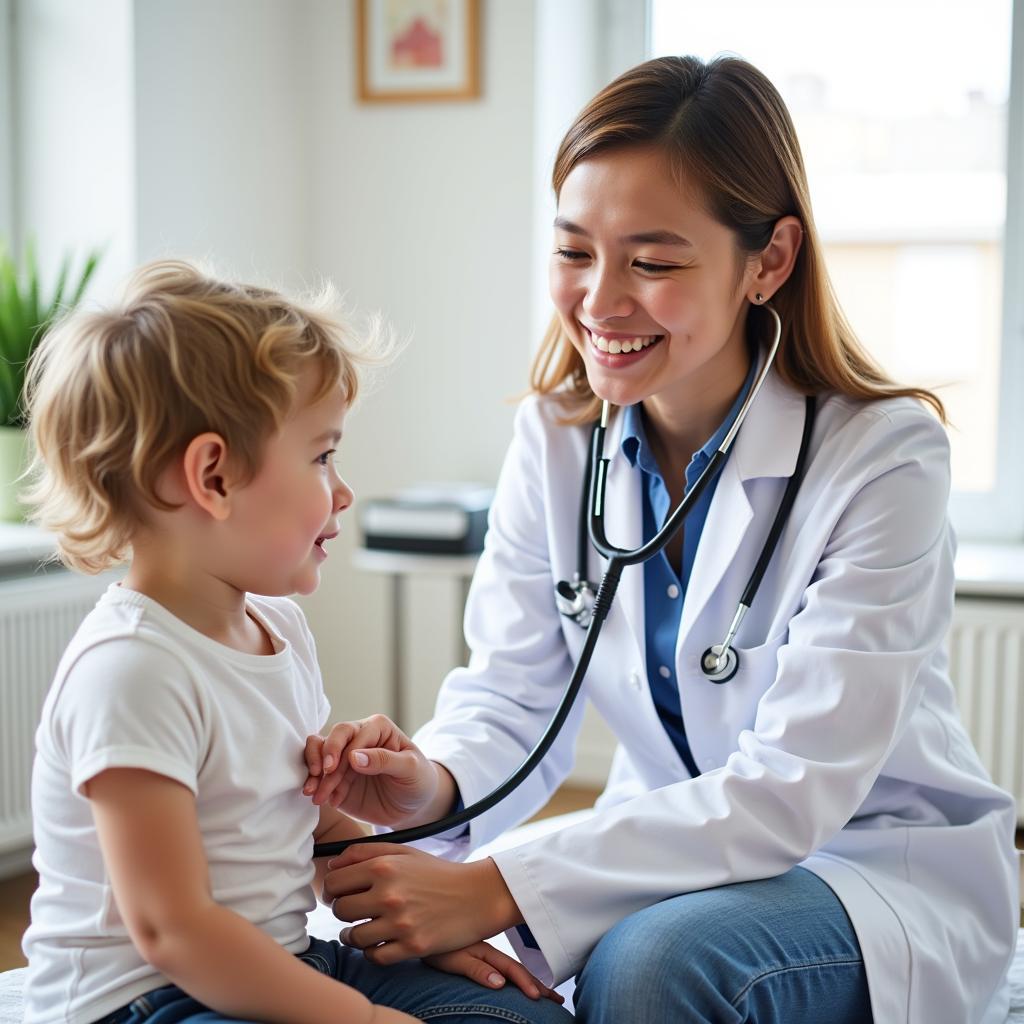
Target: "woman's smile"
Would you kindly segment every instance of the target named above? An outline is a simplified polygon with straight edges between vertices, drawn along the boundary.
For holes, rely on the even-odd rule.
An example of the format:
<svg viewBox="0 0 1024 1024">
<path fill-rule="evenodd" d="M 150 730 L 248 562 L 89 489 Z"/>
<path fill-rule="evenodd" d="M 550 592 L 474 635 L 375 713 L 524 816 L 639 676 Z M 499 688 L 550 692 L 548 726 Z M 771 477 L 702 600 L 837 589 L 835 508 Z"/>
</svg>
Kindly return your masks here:
<svg viewBox="0 0 1024 1024">
<path fill-rule="evenodd" d="M 660 334 L 635 335 L 631 334 L 598 332 L 583 326 L 589 342 L 588 348 L 592 357 L 600 364 L 610 369 L 619 369 L 634 365 L 644 359 L 647 354 L 663 340 L 664 335 Z"/>
</svg>

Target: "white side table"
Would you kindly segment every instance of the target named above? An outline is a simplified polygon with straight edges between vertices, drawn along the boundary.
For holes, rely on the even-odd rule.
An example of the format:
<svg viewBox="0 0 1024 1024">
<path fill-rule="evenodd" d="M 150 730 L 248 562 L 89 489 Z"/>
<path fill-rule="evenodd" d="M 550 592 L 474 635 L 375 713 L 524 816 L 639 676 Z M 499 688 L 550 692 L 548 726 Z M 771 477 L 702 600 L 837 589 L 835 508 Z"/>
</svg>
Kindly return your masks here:
<svg viewBox="0 0 1024 1024">
<path fill-rule="evenodd" d="M 461 606 L 464 608 L 471 580 L 480 554 L 452 555 L 437 555 L 358 548 L 353 552 L 353 566 L 361 570 L 385 574 L 391 577 L 391 611 L 393 638 L 391 657 L 391 693 L 390 706 L 393 720 L 401 725 L 404 717 L 404 682 L 403 678 L 405 585 L 410 578 L 417 576 L 440 576 L 458 580 L 460 584 Z M 462 614 L 457 619 L 457 649 L 468 657 L 462 626 Z"/>
</svg>

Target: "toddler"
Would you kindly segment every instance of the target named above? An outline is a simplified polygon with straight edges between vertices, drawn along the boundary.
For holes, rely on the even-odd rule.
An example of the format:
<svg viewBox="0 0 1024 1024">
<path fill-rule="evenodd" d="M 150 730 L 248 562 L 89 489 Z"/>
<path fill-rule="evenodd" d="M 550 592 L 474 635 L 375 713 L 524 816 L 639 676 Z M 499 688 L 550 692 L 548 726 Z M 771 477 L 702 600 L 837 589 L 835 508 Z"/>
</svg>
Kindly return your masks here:
<svg viewBox="0 0 1024 1024">
<path fill-rule="evenodd" d="M 369 349 L 352 349 L 347 332 L 318 306 L 303 307 L 270 290 L 215 281 L 184 262 L 162 261 L 138 270 L 121 305 L 103 312 L 78 312 L 44 339 L 29 371 L 29 412 L 36 452 L 27 499 L 38 523 L 56 534 L 61 559 L 72 568 L 92 573 L 129 560 L 124 581 L 112 584 L 74 636 L 58 667 L 38 728 L 32 792 L 39 885 L 23 946 L 28 960 L 27 1021 L 124 1024 L 222 1020 L 396 1024 L 435 1004 L 437 970 L 468 975 L 484 984 L 473 1006 L 537 1005 L 503 981 L 549 995 L 519 964 L 484 943 L 385 970 L 356 951 L 306 935 L 306 917 L 322 884 L 322 866 L 312 863 L 312 843 L 360 836 L 363 827 L 328 805 L 316 807 L 303 797 L 305 737 L 322 729 L 329 715 L 311 634 L 290 593 L 311 594 L 352 495 L 333 462 Z M 447 1004 L 430 1020 L 477 1020 L 474 1009 Z"/>
</svg>

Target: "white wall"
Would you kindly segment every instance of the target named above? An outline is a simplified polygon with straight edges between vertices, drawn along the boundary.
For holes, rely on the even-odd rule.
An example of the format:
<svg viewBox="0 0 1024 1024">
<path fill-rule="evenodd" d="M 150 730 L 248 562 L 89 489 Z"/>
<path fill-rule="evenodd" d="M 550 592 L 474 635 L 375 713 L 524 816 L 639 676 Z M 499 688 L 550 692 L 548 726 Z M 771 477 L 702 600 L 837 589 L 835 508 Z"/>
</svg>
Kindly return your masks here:
<svg viewBox="0 0 1024 1024">
<path fill-rule="evenodd" d="M 505 400 L 524 389 L 531 343 L 530 311 L 533 3 L 494 1 L 482 4 L 482 98 L 474 102 L 360 105 L 355 99 L 354 20 L 350 6 L 324 0 L 312 3 L 310 193 L 317 214 L 311 235 L 313 265 L 335 280 L 362 310 L 381 309 L 410 344 L 379 390 L 352 417 L 342 449 L 343 472 L 359 497 L 390 493 L 416 480 L 475 479 L 493 483 L 510 436 L 513 406 Z M 340 713 L 362 715 L 380 709 L 387 689 L 390 639 L 386 580 L 346 568 L 356 531 L 352 515 L 342 538 L 335 542 L 320 591 L 305 604 L 318 639 L 329 689 Z M 408 608 L 410 707 L 424 709 L 423 691 L 432 692 L 456 657 L 457 585 L 435 579 L 414 584 Z"/>
<path fill-rule="evenodd" d="M 309 3 L 283 0 L 134 0 L 135 30 L 133 34 L 137 216 L 137 256 L 140 261 L 166 255 L 207 257 L 226 273 L 294 288 L 311 276 L 310 224 L 311 216 L 309 137 L 312 122 L 308 52 L 310 44 Z"/>
<path fill-rule="evenodd" d="M 91 0 L 87 5 L 68 0 L 13 0 L 14 82 L 12 102 L 15 142 L 13 179 L 18 198 L 14 209 L 14 244 L 19 250 L 24 239 L 34 238 L 45 280 L 51 280 L 65 251 L 71 248 L 81 256 L 90 247 L 103 245 L 106 252 L 94 282 L 97 293 L 111 287 L 134 261 L 134 138 L 131 37 L 133 21 L 131 0 Z"/>
</svg>

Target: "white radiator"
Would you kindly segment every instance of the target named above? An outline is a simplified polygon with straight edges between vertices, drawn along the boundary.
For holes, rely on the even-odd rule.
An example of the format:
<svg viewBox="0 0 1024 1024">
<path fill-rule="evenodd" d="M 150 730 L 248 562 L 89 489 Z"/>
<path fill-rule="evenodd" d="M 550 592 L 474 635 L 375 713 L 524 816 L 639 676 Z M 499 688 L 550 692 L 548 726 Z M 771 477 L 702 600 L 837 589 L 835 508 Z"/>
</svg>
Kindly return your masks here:
<svg viewBox="0 0 1024 1024">
<path fill-rule="evenodd" d="M 996 783 L 1013 794 L 1017 802 L 1019 823 L 1024 824 L 1024 600 L 991 600 L 961 597 L 957 600 L 953 628 L 949 639 L 950 672 L 957 694 L 962 718 L 986 767 Z"/>
<path fill-rule="evenodd" d="M 86 577 L 56 569 L 30 577 L 0 578 L 0 855 L 27 849 L 32 833 L 29 800 L 31 766 L 34 752 L 34 735 L 43 700 L 63 651 L 79 624 L 117 573 L 106 573 L 96 577 Z"/>
</svg>

